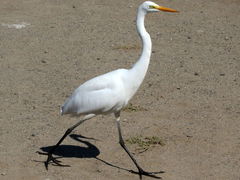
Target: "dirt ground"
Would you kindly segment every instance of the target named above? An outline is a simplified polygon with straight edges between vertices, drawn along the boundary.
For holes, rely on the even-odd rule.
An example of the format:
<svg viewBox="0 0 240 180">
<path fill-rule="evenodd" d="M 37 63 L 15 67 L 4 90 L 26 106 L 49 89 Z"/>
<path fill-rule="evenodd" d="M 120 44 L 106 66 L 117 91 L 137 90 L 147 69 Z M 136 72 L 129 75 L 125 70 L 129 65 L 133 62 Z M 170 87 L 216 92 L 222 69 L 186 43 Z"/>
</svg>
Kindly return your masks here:
<svg viewBox="0 0 240 180">
<path fill-rule="evenodd" d="M 38 155 L 36 151 L 46 151 L 57 142 L 67 128 L 76 122 L 77 118 L 59 115 L 59 107 L 77 86 L 90 78 L 118 68 L 129 68 L 137 59 L 141 50 L 141 44 L 135 28 L 136 9 L 142 0 L 107 0 L 103 1 L 91 0 L 86 1 L 70 0 L 0 0 L 0 65 L 0 179 L 14 179 L 25 180 L 91 179 L 104 180 L 109 179 L 124 180 L 140 179 L 137 175 L 130 173 L 126 170 L 137 170 L 118 142 L 118 135 L 113 115 L 96 117 L 77 128 L 63 143 L 55 155 L 60 155 L 62 163 L 72 167 L 50 166 L 47 172 L 44 166 L 45 156 Z M 159 176 L 166 180 L 240 180 L 240 40 L 240 0 L 215 0 L 211 1 L 201 0 L 165 0 L 156 3 L 179 10 L 179 14 L 163 13 L 149 14 L 146 19 L 146 28 L 152 37 L 153 45 L 153 52 L 147 76 L 138 92 L 131 101 L 132 107 L 122 112 L 122 129 L 125 140 L 136 137 L 157 137 L 164 141 L 163 145 L 151 145 L 143 153 L 138 150 L 138 144 L 126 143 L 129 148 L 143 168 L 149 171 L 166 171 Z M 152 179 L 147 176 L 142 179 Z"/>
</svg>

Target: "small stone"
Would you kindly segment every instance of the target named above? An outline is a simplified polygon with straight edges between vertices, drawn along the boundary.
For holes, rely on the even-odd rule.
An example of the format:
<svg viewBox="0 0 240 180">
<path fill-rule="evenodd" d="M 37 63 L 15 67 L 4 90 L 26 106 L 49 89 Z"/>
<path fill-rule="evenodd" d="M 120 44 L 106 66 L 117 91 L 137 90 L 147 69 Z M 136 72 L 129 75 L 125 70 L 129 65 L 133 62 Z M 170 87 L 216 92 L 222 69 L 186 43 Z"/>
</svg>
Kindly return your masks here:
<svg viewBox="0 0 240 180">
<path fill-rule="evenodd" d="M 227 36 L 223 39 L 228 40 L 229 40 L 229 37 Z"/>
<path fill-rule="evenodd" d="M 72 8 L 76 8 L 74 4 L 72 7 Z"/>
<path fill-rule="evenodd" d="M 200 75 L 196 72 L 193 74 L 196 76 Z"/>
<path fill-rule="evenodd" d="M 42 63 L 46 63 L 46 61 L 45 60 L 41 60 Z"/>
<path fill-rule="evenodd" d="M 225 73 L 220 73 L 220 76 L 225 76 Z"/>
<path fill-rule="evenodd" d="M 200 29 L 196 31 L 198 32 L 196 33 L 203 33 L 205 31 L 201 29 Z"/>
<path fill-rule="evenodd" d="M 127 119 L 123 119 L 123 122 L 127 122 Z"/>
</svg>

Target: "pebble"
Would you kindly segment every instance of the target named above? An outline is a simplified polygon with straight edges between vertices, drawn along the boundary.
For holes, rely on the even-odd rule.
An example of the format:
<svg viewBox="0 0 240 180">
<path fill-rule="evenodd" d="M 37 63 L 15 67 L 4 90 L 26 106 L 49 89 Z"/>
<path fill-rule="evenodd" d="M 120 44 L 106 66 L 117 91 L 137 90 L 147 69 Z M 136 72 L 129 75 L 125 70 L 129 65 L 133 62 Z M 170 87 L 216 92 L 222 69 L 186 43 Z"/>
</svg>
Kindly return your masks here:
<svg viewBox="0 0 240 180">
<path fill-rule="evenodd" d="M 128 120 L 127 119 L 123 119 L 123 122 L 127 122 Z"/>
<path fill-rule="evenodd" d="M 196 33 L 203 33 L 205 31 L 201 29 L 200 29 L 196 31 L 198 32 Z"/>
</svg>

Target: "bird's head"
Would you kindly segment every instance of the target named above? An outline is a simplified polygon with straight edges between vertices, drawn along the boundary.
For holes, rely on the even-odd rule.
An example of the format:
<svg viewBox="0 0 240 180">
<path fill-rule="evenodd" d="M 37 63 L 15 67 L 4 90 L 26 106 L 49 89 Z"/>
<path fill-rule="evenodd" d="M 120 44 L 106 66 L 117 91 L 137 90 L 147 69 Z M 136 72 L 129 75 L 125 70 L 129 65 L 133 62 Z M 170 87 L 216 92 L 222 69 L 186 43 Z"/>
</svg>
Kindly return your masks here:
<svg viewBox="0 0 240 180">
<path fill-rule="evenodd" d="M 166 11 L 167 12 L 178 12 L 177 10 L 161 6 L 160 6 L 157 4 L 153 2 L 149 1 L 145 1 L 140 7 L 141 9 L 147 13 L 152 12 Z"/>
</svg>

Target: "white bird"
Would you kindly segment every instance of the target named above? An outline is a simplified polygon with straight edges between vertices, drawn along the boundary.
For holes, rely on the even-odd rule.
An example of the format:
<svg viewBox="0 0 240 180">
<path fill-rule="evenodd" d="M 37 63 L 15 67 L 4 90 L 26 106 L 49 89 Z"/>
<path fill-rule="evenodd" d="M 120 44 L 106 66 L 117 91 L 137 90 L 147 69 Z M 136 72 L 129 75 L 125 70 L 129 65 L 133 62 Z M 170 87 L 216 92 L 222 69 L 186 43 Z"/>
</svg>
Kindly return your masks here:
<svg viewBox="0 0 240 180">
<path fill-rule="evenodd" d="M 48 165 L 51 161 L 56 164 L 62 166 L 67 166 L 60 164 L 60 161 L 56 160 L 52 155 L 56 149 L 65 138 L 68 135 L 78 126 L 85 121 L 97 115 L 101 114 L 105 114 L 114 113 L 116 119 L 119 137 L 119 143 L 127 153 L 139 171 L 137 172 L 130 170 L 130 172 L 139 174 L 140 178 L 144 175 L 154 177 L 158 177 L 153 174 L 159 173 L 148 172 L 144 171 L 138 164 L 125 145 L 124 141 L 121 134 L 120 121 L 120 113 L 123 108 L 127 105 L 129 101 L 134 95 L 143 81 L 147 71 L 149 65 L 152 48 L 152 44 L 150 36 L 145 29 L 144 23 L 145 15 L 150 12 L 166 11 L 171 12 L 177 12 L 176 10 L 157 5 L 156 3 L 150 1 L 146 1 L 139 6 L 137 13 L 137 31 L 142 41 L 142 52 L 140 57 L 136 63 L 129 69 L 119 69 L 96 77 L 86 82 L 79 86 L 67 100 L 61 108 L 61 114 L 70 114 L 78 116 L 83 116 L 83 118 L 74 125 L 68 129 L 63 136 L 55 146 L 47 153 L 40 152 L 38 153 L 48 155 L 48 159 L 45 163 L 46 169 L 48 169 Z"/>
</svg>

